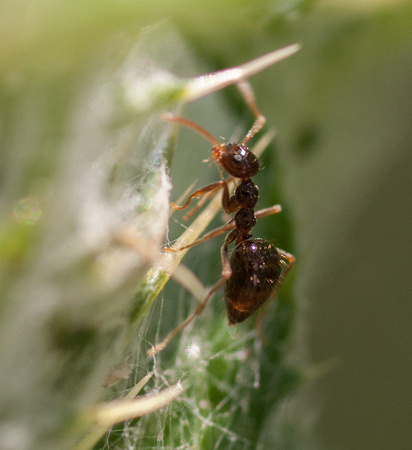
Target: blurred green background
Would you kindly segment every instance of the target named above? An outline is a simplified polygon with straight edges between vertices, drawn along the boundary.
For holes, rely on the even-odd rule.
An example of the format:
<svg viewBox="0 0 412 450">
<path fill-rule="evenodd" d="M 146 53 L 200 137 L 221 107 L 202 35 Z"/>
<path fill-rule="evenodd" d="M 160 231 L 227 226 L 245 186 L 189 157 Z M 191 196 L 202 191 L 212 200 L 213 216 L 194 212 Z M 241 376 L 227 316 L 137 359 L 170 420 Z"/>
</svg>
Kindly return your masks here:
<svg viewBox="0 0 412 450">
<path fill-rule="evenodd" d="M 292 416 L 298 416 L 302 428 L 313 428 L 312 439 L 276 440 L 278 407 L 269 409 L 258 448 L 405 449 L 411 446 L 412 365 L 410 324 L 412 320 L 410 262 L 412 250 L 411 228 L 412 106 L 412 4 L 407 1 L 263 1 L 231 0 L 226 2 L 148 1 L 55 2 L 45 1 L 2 2 L 0 17 L 0 88 L 1 326 L 1 402 L 0 448 L 46 448 L 48 444 L 37 445 L 26 422 L 55 434 L 70 412 L 60 406 L 73 396 L 70 414 L 101 397 L 100 380 L 123 351 L 124 320 L 120 319 L 135 289 L 135 281 L 128 279 L 119 287 L 96 286 L 90 262 L 96 251 L 95 233 L 102 218 L 133 215 L 134 210 L 115 206 L 140 169 L 147 154 L 141 143 L 133 145 L 139 157 L 117 158 L 116 168 L 97 159 L 109 149 L 125 146 L 130 125 L 143 132 L 146 145 L 156 147 L 164 129 L 153 116 L 174 103 L 162 97 L 137 96 L 137 104 L 116 97 L 127 76 L 123 63 L 135 41 L 143 42 L 143 62 L 150 73 L 150 64 L 178 77 L 190 77 L 240 64 L 295 41 L 302 44 L 301 52 L 250 79 L 268 127 L 277 130 L 275 142 L 263 155 L 264 170 L 256 180 L 261 189 L 260 207 L 282 202 L 284 216 L 260 220 L 254 236 L 275 240 L 277 245 L 296 254 L 294 298 L 298 309 L 286 355 L 292 364 L 303 365 L 305 382 L 298 395 L 281 406 Z M 217 136 L 241 136 L 251 117 L 232 88 L 188 105 L 183 112 Z M 173 200 L 196 178 L 199 186 L 216 179 L 217 171 L 200 163 L 209 156 L 207 143 L 182 130 L 172 165 Z M 45 201 L 43 228 L 32 231 L 13 221 L 13 211 L 19 200 L 32 193 Z M 211 285 L 218 276 L 218 243 L 207 243 L 186 262 L 205 284 Z M 109 171 L 115 181 L 107 194 L 95 174 L 87 185 L 91 168 L 98 173 Z M 114 84 L 116 102 L 108 108 L 105 88 Z M 92 195 L 82 204 L 85 192 L 109 195 L 103 204 Z M 169 238 L 175 238 L 183 226 L 173 219 Z M 265 330 L 276 313 L 273 306 L 266 315 Z M 154 232 L 153 240 L 160 245 L 164 229 Z M 42 302 L 36 300 L 35 283 L 41 285 Z M 52 283 L 46 282 L 51 267 L 57 267 Z M 173 326 L 166 322 L 161 324 L 161 337 Z M 47 347 L 51 335 L 58 350 Z M 203 449 L 219 445 L 203 441 Z M 142 277 L 147 266 L 136 267 Z M 95 357 L 93 371 L 86 364 Z M 68 381 L 63 372 L 77 375 Z M 52 381 L 54 390 L 49 392 L 45 386 Z M 224 320 L 220 315 L 213 333 Z M 144 41 L 144 32 L 155 36 Z M 63 436 L 60 446 L 69 448 Z M 94 214 L 88 226 L 88 214 Z"/>
</svg>

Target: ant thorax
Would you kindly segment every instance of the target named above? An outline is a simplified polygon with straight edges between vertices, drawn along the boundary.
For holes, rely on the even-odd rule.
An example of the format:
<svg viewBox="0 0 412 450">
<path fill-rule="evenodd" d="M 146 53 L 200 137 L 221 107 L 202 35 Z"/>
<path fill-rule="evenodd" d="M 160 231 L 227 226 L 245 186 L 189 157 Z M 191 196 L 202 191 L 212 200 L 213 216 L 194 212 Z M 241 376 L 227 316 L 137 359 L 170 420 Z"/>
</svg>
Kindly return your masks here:
<svg viewBox="0 0 412 450">
<path fill-rule="evenodd" d="M 259 194 L 259 190 L 257 185 L 250 179 L 245 179 L 238 185 L 235 191 L 235 198 L 237 203 L 244 208 L 251 208 L 253 209 L 256 205 L 258 200 Z"/>
</svg>

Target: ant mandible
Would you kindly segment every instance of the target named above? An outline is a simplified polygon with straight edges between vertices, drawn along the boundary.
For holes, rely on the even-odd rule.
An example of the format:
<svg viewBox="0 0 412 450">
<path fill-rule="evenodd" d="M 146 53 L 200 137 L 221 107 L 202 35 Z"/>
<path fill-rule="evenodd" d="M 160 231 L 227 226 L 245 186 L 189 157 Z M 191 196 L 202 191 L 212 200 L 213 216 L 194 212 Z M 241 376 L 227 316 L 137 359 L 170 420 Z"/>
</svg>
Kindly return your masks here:
<svg viewBox="0 0 412 450">
<path fill-rule="evenodd" d="M 226 224 L 212 231 L 190 244 L 176 249 L 167 248 L 166 250 L 175 252 L 185 250 L 209 239 L 228 232 L 221 249 L 222 276 L 206 295 L 193 314 L 171 331 L 165 339 L 148 351 L 149 356 L 161 352 L 173 338 L 196 317 L 200 314 L 213 294 L 224 285 L 226 307 L 229 325 L 233 325 L 244 321 L 260 308 L 269 298 L 276 295 L 283 281 L 293 265 L 295 260 L 294 256 L 280 249 L 263 239 L 252 239 L 252 230 L 258 218 L 281 212 L 280 204 L 255 212 L 254 209 L 257 203 L 259 194 L 258 188 L 251 178 L 260 171 L 260 164 L 257 158 L 245 144 L 264 126 L 265 119 L 258 109 L 252 89 L 247 82 L 240 82 L 238 88 L 255 117 L 255 121 L 241 143 L 221 143 L 212 135 L 197 124 L 187 119 L 169 114 L 162 116 L 165 121 L 178 123 L 194 130 L 213 144 L 211 159 L 215 159 L 222 176 L 221 167 L 231 176 L 241 180 L 233 194 L 229 196 L 228 180 L 224 179 L 194 191 L 182 206 L 171 204 L 174 209 L 186 209 L 192 200 L 222 188 L 222 207 L 227 214 L 237 213 Z M 229 259 L 228 247 L 234 241 L 235 247 Z"/>
</svg>

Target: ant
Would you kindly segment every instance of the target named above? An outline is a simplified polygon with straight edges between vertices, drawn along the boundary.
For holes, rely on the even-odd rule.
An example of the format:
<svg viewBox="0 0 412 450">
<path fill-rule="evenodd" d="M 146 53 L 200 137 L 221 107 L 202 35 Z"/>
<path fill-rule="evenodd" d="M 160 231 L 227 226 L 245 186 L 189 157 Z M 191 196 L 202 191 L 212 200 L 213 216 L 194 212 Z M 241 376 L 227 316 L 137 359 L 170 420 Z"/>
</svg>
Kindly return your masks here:
<svg viewBox="0 0 412 450">
<path fill-rule="evenodd" d="M 168 248 L 165 250 L 175 252 L 185 250 L 209 239 L 228 232 L 221 248 L 222 276 L 216 284 L 212 287 L 193 313 L 172 331 L 168 335 L 163 341 L 148 351 L 148 355 L 154 355 L 163 350 L 172 339 L 196 317 L 200 314 L 213 294 L 224 285 L 224 293 L 229 326 L 244 321 L 260 308 L 269 298 L 276 295 L 283 281 L 295 262 L 295 257 L 263 239 L 252 239 L 252 230 L 258 219 L 281 211 L 280 204 L 256 212 L 254 211 L 259 195 L 258 186 L 250 179 L 261 170 L 259 161 L 245 144 L 264 126 L 265 119 L 258 109 L 253 92 L 249 84 L 244 81 L 237 84 L 238 88 L 255 117 L 255 121 L 241 143 L 221 143 L 213 136 L 199 125 L 185 118 L 168 114 L 162 116 L 165 121 L 178 123 L 194 130 L 213 144 L 211 160 L 215 159 L 222 177 L 221 180 L 194 191 L 183 205 L 170 204 L 175 209 L 186 209 L 192 200 L 222 189 L 222 207 L 227 214 L 237 213 L 226 224 L 206 234 L 192 243 L 177 249 Z M 232 195 L 229 195 L 228 180 L 223 178 L 221 167 L 231 176 L 241 180 Z M 232 242 L 236 245 L 229 258 L 228 247 Z"/>
</svg>

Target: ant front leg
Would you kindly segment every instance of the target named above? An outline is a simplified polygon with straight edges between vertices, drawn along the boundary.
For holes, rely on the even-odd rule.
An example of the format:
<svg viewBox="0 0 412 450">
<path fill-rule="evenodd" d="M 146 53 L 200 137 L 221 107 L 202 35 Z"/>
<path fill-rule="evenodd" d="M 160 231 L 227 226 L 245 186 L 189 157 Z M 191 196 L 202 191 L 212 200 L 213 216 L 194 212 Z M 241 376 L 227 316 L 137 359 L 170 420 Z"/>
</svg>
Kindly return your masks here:
<svg viewBox="0 0 412 450">
<path fill-rule="evenodd" d="M 195 198 L 200 198 L 204 196 L 205 200 L 209 196 L 213 195 L 216 190 L 222 189 L 222 206 L 226 213 L 230 214 L 237 211 L 240 206 L 235 196 L 229 194 L 228 182 L 232 179 L 230 178 L 211 184 L 197 190 L 192 193 L 184 204 L 180 206 L 175 204 L 171 202 L 171 206 L 175 209 L 180 210 L 187 208 L 192 200 Z M 187 213 L 184 217 L 185 220 L 187 220 L 199 209 L 200 209 L 204 202 L 199 201 L 199 203 Z"/>
<path fill-rule="evenodd" d="M 206 194 L 210 193 L 221 188 L 224 183 L 224 181 L 219 181 L 203 187 L 198 189 L 191 194 L 183 205 L 180 206 L 173 203 L 171 203 L 171 205 L 174 209 L 181 210 L 187 208 L 192 200 L 195 198 L 200 198 Z"/>
<path fill-rule="evenodd" d="M 248 106 L 256 118 L 254 123 L 251 128 L 242 142 L 243 145 L 249 140 L 265 125 L 266 119 L 261 113 L 257 105 L 255 97 L 251 86 L 247 81 L 243 81 L 239 83 L 238 82 L 237 86 L 245 101 Z"/>
</svg>

